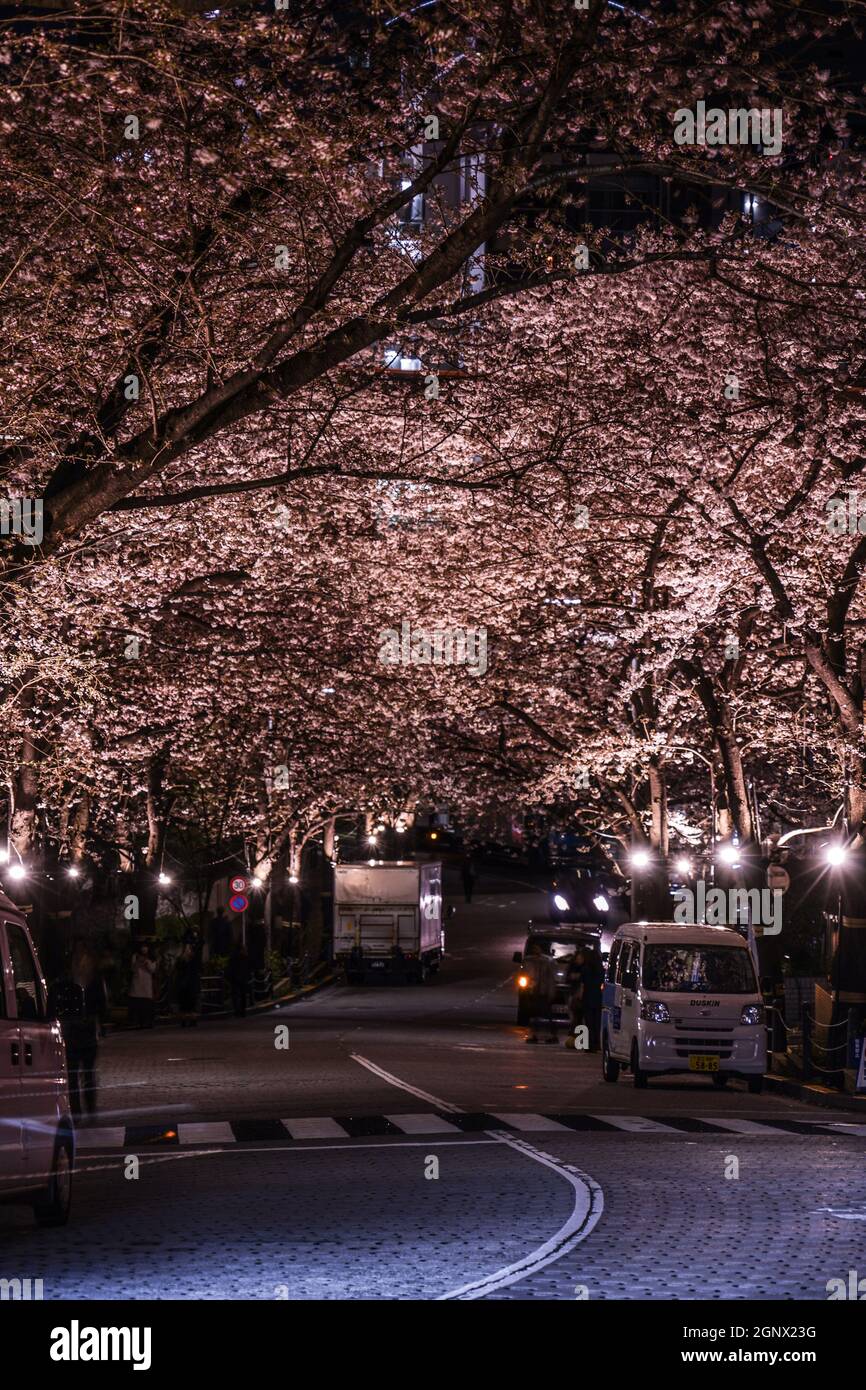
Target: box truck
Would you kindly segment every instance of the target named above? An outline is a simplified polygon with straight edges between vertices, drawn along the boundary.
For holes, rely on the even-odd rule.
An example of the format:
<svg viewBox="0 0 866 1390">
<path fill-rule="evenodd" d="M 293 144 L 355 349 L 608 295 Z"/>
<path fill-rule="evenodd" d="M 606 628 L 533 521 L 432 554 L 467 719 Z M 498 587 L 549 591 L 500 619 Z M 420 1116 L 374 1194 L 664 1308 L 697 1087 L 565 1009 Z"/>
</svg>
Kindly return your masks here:
<svg viewBox="0 0 866 1390">
<path fill-rule="evenodd" d="M 333 953 L 335 961 L 344 966 L 349 983 L 360 983 L 377 977 L 394 981 L 424 981 L 439 969 L 444 947 L 441 862 L 383 861 L 374 863 L 335 864 Z"/>
</svg>

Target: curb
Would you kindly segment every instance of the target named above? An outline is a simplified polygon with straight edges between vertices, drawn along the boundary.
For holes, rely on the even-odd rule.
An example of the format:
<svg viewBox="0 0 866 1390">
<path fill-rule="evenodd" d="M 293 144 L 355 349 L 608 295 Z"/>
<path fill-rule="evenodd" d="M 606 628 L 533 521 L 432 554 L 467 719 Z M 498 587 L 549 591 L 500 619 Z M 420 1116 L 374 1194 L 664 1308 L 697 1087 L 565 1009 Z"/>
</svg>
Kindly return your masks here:
<svg viewBox="0 0 866 1390">
<path fill-rule="evenodd" d="M 862 1115 L 866 1121 L 866 1098 L 839 1092 L 820 1085 L 805 1083 L 765 1073 L 764 1088 L 780 1095 L 784 1095 L 818 1107 L 845 1110 Z"/>
<path fill-rule="evenodd" d="M 331 973 L 314 982 L 282 995 L 276 995 L 272 998 L 247 1008 L 246 1017 L 273 1011 L 277 1008 L 296 1002 L 334 983 L 339 977 L 335 974 Z M 234 1017 L 233 1011 L 229 1008 L 198 1015 L 198 1024 L 205 1024 L 212 1020 Z M 153 1029 L 179 1026 L 177 1016 L 160 1017 L 154 1021 Z M 123 1022 L 111 1020 L 111 1033 L 133 1032 L 138 1031 L 123 1018 Z"/>
</svg>

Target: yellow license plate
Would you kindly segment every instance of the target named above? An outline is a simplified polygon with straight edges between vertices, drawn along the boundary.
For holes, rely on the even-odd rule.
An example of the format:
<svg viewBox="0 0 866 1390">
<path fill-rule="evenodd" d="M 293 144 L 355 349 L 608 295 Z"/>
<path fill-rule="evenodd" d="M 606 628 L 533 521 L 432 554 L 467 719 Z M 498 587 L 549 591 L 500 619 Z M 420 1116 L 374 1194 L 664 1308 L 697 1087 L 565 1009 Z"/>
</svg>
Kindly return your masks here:
<svg viewBox="0 0 866 1390">
<path fill-rule="evenodd" d="M 715 1072 L 719 1070 L 719 1057 L 715 1055 L 693 1055 L 689 1057 L 689 1066 L 690 1070 L 701 1072 Z"/>
</svg>

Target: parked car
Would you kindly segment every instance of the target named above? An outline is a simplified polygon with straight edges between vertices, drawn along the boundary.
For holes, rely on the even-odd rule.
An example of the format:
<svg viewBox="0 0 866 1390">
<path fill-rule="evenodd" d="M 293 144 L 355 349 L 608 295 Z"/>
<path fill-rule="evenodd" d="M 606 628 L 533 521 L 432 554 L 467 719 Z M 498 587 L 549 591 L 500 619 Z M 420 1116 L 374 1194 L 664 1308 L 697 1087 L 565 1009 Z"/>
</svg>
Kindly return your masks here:
<svg viewBox="0 0 866 1390">
<path fill-rule="evenodd" d="M 75 1148 L 74 1129 L 70 1108 L 65 1051 L 59 1022 L 49 1017 L 47 989 L 24 916 L 5 894 L 0 891 L 0 1200 L 25 1202 L 32 1205 L 37 1221 L 44 1226 L 58 1226 L 66 1223 L 70 1208 Z"/>
<path fill-rule="evenodd" d="M 601 931 L 588 923 L 582 926 L 532 928 L 527 938 L 524 951 L 514 953 L 513 960 L 516 965 L 523 965 L 534 942 L 540 942 L 543 950 L 552 960 L 557 981 L 557 990 L 553 1012 L 556 1017 L 568 1017 L 569 990 L 567 984 L 568 967 L 577 950 L 589 946 L 601 949 Z M 518 996 L 517 1007 L 517 1023 L 522 1026 L 530 1022 L 528 1007 L 529 976 L 518 970 L 516 978 Z"/>
<path fill-rule="evenodd" d="M 623 1066 L 629 1068 L 635 1088 L 645 1088 L 650 1075 L 683 1072 L 708 1074 L 716 1087 L 724 1087 L 731 1075 L 745 1079 L 750 1093 L 760 1094 L 766 1065 L 766 1039 L 763 1001 L 749 948 L 741 935 L 731 928 L 640 922 L 627 924 L 618 931 L 610 952 L 603 998 L 602 1039 L 604 1081 L 615 1083 Z"/>
</svg>

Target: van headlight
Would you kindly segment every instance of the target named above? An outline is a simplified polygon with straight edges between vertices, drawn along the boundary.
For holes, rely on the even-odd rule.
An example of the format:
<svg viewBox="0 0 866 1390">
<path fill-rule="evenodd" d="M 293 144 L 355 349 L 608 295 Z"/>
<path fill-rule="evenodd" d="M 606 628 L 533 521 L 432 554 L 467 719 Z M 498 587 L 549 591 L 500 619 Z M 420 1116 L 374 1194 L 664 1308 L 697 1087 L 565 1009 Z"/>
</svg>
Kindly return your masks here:
<svg viewBox="0 0 866 1390">
<path fill-rule="evenodd" d="M 744 1006 L 741 1012 L 740 1019 L 740 1023 L 744 1025 L 757 1025 L 761 1023 L 762 1019 L 762 1008 L 755 1004 Z"/>
<path fill-rule="evenodd" d="M 670 1022 L 671 1016 L 666 1004 L 660 1001 L 645 1001 L 641 1007 L 641 1019 L 653 1022 Z"/>
<path fill-rule="evenodd" d="M 558 893 L 554 895 L 554 906 L 560 911 L 569 911 L 569 903 L 562 895 Z"/>
</svg>

